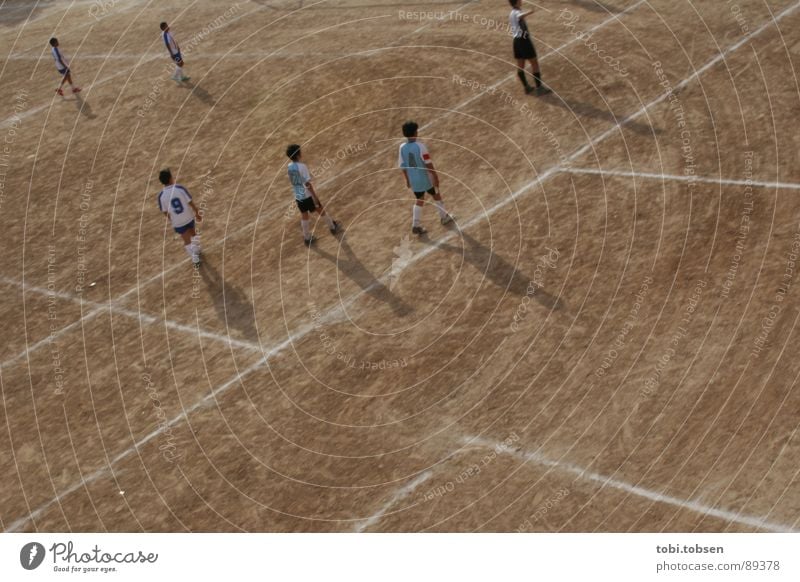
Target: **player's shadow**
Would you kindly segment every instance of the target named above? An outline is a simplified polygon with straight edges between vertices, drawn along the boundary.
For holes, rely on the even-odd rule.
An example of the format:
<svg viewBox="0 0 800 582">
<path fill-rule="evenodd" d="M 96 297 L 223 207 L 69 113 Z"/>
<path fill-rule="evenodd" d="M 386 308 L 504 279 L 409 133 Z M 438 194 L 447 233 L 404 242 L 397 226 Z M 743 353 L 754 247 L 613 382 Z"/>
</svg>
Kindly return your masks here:
<svg viewBox="0 0 800 582">
<path fill-rule="evenodd" d="M 180 87 L 191 90 L 191 94 L 203 103 L 211 107 L 215 106 L 216 102 L 212 95 L 200 86 L 195 84 L 190 81 L 180 83 Z"/>
<path fill-rule="evenodd" d="M 563 108 L 577 116 L 604 121 L 613 124 L 621 124 L 625 117 L 616 115 L 612 112 L 608 110 L 601 109 L 591 104 L 570 99 L 563 96 L 552 93 L 546 97 L 547 102 L 553 105 Z M 662 134 L 662 130 L 651 125 L 633 120 L 621 125 L 622 128 L 627 128 L 639 135 L 650 136 Z"/>
<path fill-rule="evenodd" d="M 89 119 L 94 119 L 97 117 L 92 110 L 92 109 L 88 102 L 84 101 L 80 94 L 75 94 L 75 99 L 77 110 L 78 108 L 79 113 L 83 115 Z"/>
<path fill-rule="evenodd" d="M 366 268 L 351 248 L 345 233 L 340 240 L 341 251 L 338 255 L 324 251 L 317 243 L 311 247 L 318 255 L 334 263 L 340 271 L 359 286 L 367 294 L 375 299 L 388 305 L 395 314 L 402 317 L 411 313 L 413 309 L 400 298 L 391 292 L 389 288 Z"/>
<path fill-rule="evenodd" d="M 458 233 L 464 242 L 464 246 L 454 245 L 439 241 L 433 241 L 428 236 L 419 237 L 422 242 L 461 256 L 494 284 L 510 293 L 521 297 L 529 294 L 529 287 L 534 279 L 521 271 L 463 230 Z M 536 287 L 535 291 L 531 294 L 532 298 L 548 309 L 559 310 L 564 307 L 564 301 L 547 292 L 541 287 Z"/>
<path fill-rule="evenodd" d="M 225 281 L 215 267 L 204 260 L 199 267 L 199 272 L 206 285 L 219 319 L 225 322 L 226 326 L 240 332 L 243 338 L 254 342 L 258 342 L 258 333 L 255 324 L 255 315 L 253 303 L 249 300 L 245 292 L 237 286 Z"/>
</svg>

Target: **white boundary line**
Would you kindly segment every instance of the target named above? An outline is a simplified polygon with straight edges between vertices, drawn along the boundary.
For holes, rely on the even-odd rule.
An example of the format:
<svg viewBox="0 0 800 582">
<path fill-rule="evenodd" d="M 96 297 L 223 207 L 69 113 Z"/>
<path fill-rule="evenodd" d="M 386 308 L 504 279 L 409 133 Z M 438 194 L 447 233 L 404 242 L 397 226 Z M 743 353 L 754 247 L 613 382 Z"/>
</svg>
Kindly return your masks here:
<svg viewBox="0 0 800 582">
<path fill-rule="evenodd" d="M 258 343 L 234 338 L 198 327 L 193 327 L 171 320 L 117 306 L 111 302 L 99 303 L 59 291 L 52 291 L 23 283 L 0 275 L 0 283 L 18 287 L 24 292 L 28 292 L 47 297 L 55 297 L 81 305 L 85 305 L 100 313 L 111 313 L 125 316 L 138 321 L 143 324 L 152 325 L 163 324 L 166 328 L 198 337 L 208 339 L 247 350 L 261 352 L 261 347 Z M 81 318 L 49 335 L 20 353 L 0 363 L 0 369 L 6 368 L 27 355 L 39 347 L 47 344 L 77 326 L 83 318 Z"/>
<path fill-rule="evenodd" d="M 697 176 L 688 176 L 645 172 L 631 171 L 609 170 L 586 168 L 570 168 L 563 169 L 564 173 L 607 176 L 614 177 L 626 177 L 648 179 L 665 181 L 697 182 L 724 185 L 749 186 L 781 189 L 800 190 L 800 183 L 772 182 L 757 180 L 749 180 L 731 179 Z"/>
<path fill-rule="evenodd" d="M 382 517 L 396 504 L 409 496 L 423 483 L 430 479 L 434 473 L 430 470 L 422 473 L 405 485 L 398 489 L 386 503 L 375 513 L 368 518 L 357 523 L 353 530 L 354 532 L 359 533 L 363 532 L 367 529 L 379 522 Z"/>
<path fill-rule="evenodd" d="M 615 132 L 648 111 L 652 107 L 668 98 L 672 92 L 684 87 L 750 40 L 800 7 L 798 1 L 726 49 L 675 86 L 672 91 L 664 93 L 618 123 L 576 150 L 562 162 L 547 170 L 515 192 L 510 196 L 464 224 L 461 228 L 467 228 L 504 207 L 532 188 L 560 172 L 563 166 L 592 148 L 598 143 L 603 141 Z M 287 339 L 260 360 L 247 369 L 247 373 L 253 371 L 265 363 L 271 354 L 277 353 L 292 343 L 293 339 L 302 337 L 315 328 L 312 324 Z M 226 383 L 188 410 L 202 406 L 208 398 L 215 398 L 243 375 L 238 373 L 235 379 Z M 438 248 L 435 243 L 416 255 L 404 268 Z M 628 9 L 609 18 L 595 28 L 616 20 L 627 11 L 647 0 L 641 0 Z M 371 286 L 353 295 L 347 302 L 348 305 L 373 288 Z M 30 520 L 33 513 L 16 521 L 12 525 L 16 529 Z M 126 456 L 139 449 L 135 445 L 120 454 Z M 461 108 L 484 94 L 480 93 L 457 107 Z M 340 303 L 337 308 L 328 311 L 328 315 L 345 307 L 344 303 Z M 437 242 L 441 243 L 455 235 L 452 232 Z M 511 74 L 495 84 L 495 87 L 515 75 Z M 51 505 L 61 498 L 57 497 L 47 504 Z M 175 422 L 184 417 L 183 413 L 174 419 Z M 152 278 L 163 277 L 166 271 Z M 103 468 L 97 470 L 102 471 L 107 470 Z M 7 531 L 13 531 L 10 527 Z"/>
<path fill-rule="evenodd" d="M 791 527 L 760 518 L 709 506 L 696 501 L 679 499 L 675 497 L 634 485 L 593 472 L 568 462 L 552 460 L 538 452 L 528 452 L 511 448 L 498 441 L 489 440 L 482 437 L 464 437 L 464 444 L 477 445 L 493 449 L 499 453 L 503 453 L 533 464 L 549 468 L 576 476 L 580 480 L 599 484 L 603 487 L 607 487 L 659 503 L 670 505 L 705 515 L 763 530 L 782 533 L 796 533 Z"/>
</svg>

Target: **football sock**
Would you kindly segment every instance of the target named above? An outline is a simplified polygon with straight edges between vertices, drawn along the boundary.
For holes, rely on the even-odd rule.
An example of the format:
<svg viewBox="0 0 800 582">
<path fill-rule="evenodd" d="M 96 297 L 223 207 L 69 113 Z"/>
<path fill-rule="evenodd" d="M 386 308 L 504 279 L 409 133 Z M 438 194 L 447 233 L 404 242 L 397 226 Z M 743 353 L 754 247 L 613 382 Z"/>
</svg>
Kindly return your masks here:
<svg viewBox="0 0 800 582">
<path fill-rule="evenodd" d="M 193 245 L 191 244 L 187 245 L 184 246 L 184 247 L 187 253 L 192 260 L 194 260 Z"/>
<path fill-rule="evenodd" d="M 412 227 L 416 227 L 420 226 L 420 222 L 422 211 L 422 207 L 416 204 L 413 206 L 412 217 L 413 215 Z"/>
<path fill-rule="evenodd" d="M 517 73 L 517 74 L 522 83 L 525 88 L 527 88 L 530 86 L 528 82 L 524 71 L 520 70 Z"/>
<path fill-rule="evenodd" d="M 535 82 L 537 88 L 541 87 L 542 84 L 541 79 L 541 73 L 539 72 L 534 72 L 533 74 Z"/>
<path fill-rule="evenodd" d="M 200 237 L 199 235 L 196 235 L 192 237 L 191 241 L 191 245 L 193 249 L 193 253 L 198 254 L 201 252 Z"/>
<path fill-rule="evenodd" d="M 311 221 L 301 219 L 301 226 L 303 233 L 303 235 L 305 240 L 309 240 L 311 235 L 310 234 L 310 227 L 309 222 Z"/>
<path fill-rule="evenodd" d="M 437 208 L 439 212 L 440 218 L 444 218 L 447 216 L 447 212 L 444 205 L 443 201 L 434 201 L 435 205 Z"/>
<path fill-rule="evenodd" d="M 182 67 L 178 66 L 176 66 L 176 69 L 174 75 L 175 78 L 179 78 L 183 76 L 183 74 Z"/>
</svg>

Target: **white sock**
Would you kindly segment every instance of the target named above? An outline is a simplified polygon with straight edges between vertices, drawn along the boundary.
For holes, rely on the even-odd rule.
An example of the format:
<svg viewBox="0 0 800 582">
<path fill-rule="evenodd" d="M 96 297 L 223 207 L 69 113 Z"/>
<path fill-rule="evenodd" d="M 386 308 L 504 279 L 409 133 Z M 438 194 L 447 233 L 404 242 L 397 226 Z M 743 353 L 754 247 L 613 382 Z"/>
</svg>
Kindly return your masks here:
<svg viewBox="0 0 800 582">
<path fill-rule="evenodd" d="M 182 67 L 178 66 L 176 66 L 176 69 L 174 75 L 175 78 L 181 78 L 183 75 Z"/>
<path fill-rule="evenodd" d="M 447 212 L 444 205 L 443 201 L 433 201 L 436 206 L 438 210 L 440 217 L 440 218 L 444 218 L 447 216 Z"/>
<path fill-rule="evenodd" d="M 331 216 L 327 214 L 324 216 L 327 222 L 330 229 L 333 229 L 334 227 L 334 220 L 330 217 Z"/>
<path fill-rule="evenodd" d="M 194 259 L 193 245 L 189 244 L 184 246 L 185 249 L 190 258 Z"/>
<path fill-rule="evenodd" d="M 310 221 L 308 220 L 302 220 L 301 218 L 301 226 L 303 233 L 304 239 L 308 241 L 311 237 L 310 230 Z"/>
<path fill-rule="evenodd" d="M 199 255 L 201 251 L 200 236 L 201 235 L 196 235 L 192 237 L 190 246 L 192 247 L 194 255 Z"/>
<path fill-rule="evenodd" d="M 412 217 L 413 215 L 412 227 L 416 227 L 420 226 L 420 222 L 422 211 L 422 207 L 416 204 L 413 206 Z"/>
</svg>

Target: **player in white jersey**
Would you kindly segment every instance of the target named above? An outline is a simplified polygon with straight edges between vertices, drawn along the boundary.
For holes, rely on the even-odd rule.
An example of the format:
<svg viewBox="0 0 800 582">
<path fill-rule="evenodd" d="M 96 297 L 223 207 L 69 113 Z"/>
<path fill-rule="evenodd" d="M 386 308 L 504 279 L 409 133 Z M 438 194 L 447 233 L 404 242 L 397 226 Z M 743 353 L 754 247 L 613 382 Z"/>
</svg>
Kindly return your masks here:
<svg viewBox="0 0 800 582">
<path fill-rule="evenodd" d="M 191 78 L 183 74 L 183 70 L 184 62 L 181 55 L 180 48 L 170 31 L 169 25 L 165 22 L 160 22 L 160 28 L 162 32 L 162 38 L 164 42 L 172 60 L 176 63 L 176 69 L 172 77 L 172 79 L 178 82 L 187 81 Z"/>
<path fill-rule="evenodd" d="M 310 225 L 310 213 L 317 211 L 326 220 L 331 233 L 335 234 L 340 231 L 340 224 L 326 213 L 317 195 L 312 182 L 312 177 L 306 165 L 301 162 L 302 157 L 301 148 L 298 144 L 292 144 L 287 147 L 286 154 L 291 160 L 288 166 L 288 176 L 293 189 L 295 200 L 301 215 L 301 226 L 305 243 L 308 247 L 317 239 L 311 234 Z"/>
<path fill-rule="evenodd" d="M 158 195 L 158 202 L 159 208 L 165 215 L 176 232 L 181 236 L 186 251 L 195 266 L 200 265 L 200 238 L 195 229 L 195 221 L 202 222 L 202 217 L 194 203 L 190 194 L 183 186 L 176 184 L 170 170 L 164 169 L 159 172 L 159 181 L 165 186 Z"/>
<path fill-rule="evenodd" d="M 518 67 L 517 74 L 523 84 L 526 94 L 536 91 L 537 97 L 552 92 L 541 80 L 541 74 L 536 53 L 525 18 L 533 11 L 523 12 L 521 8 L 522 0 L 509 0 L 512 7 L 509 17 L 509 23 L 513 37 L 513 51 Z M 528 82 L 525 72 L 525 64 L 526 60 L 530 62 L 535 84 L 535 89 Z"/>
<path fill-rule="evenodd" d="M 447 212 L 441 195 L 438 190 L 439 180 L 428 150 L 421 142 L 417 141 L 418 124 L 412 121 L 408 121 L 402 125 L 402 133 L 408 140 L 400 146 L 398 164 L 405 178 L 406 186 L 412 190 L 416 199 L 412 212 L 412 234 L 423 235 L 428 231 L 420 223 L 425 193 L 432 196 L 440 216 L 440 221 L 443 226 L 453 222 L 455 217 Z"/>
<path fill-rule="evenodd" d="M 67 60 L 63 53 L 60 51 L 58 39 L 54 37 L 49 40 L 51 51 L 57 69 L 62 78 L 59 86 L 56 90 L 56 94 L 63 96 L 64 94 L 62 88 L 65 82 L 69 83 L 73 93 L 77 93 L 81 91 L 81 88 L 73 85 L 70 68 Z"/>
</svg>

